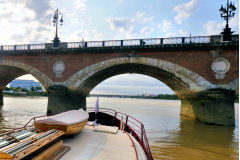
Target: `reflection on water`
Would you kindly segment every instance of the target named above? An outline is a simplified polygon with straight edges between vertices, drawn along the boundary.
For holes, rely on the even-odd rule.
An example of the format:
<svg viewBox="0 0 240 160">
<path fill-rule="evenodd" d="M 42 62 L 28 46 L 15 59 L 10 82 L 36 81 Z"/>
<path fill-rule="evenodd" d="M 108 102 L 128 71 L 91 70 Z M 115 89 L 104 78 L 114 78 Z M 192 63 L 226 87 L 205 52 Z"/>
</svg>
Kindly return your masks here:
<svg viewBox="0 0 240 160">
<path fill-rule="evenodd" d="M 115 109 L 122 112 L 129 114 L 143 122 L 146 129 L 154 159 L 169 160 L 177 159 L 180 160 L 206 160 L 234 160 L 238 159 L 238 140 L 239 142 L 238 133 L 239 124 L 238 121 L 238 104 L 235 104 L 236 116 L 236 127 L 229 127 L 209 125 L 194 121 L 181 120 L 179 115 L 180 109 L 180 101 L 160 100 L 133 99 L 111 98 L 100 98 L 100 107 Z M 20 127 L 30 120 L 33 116 L 44 115 L 46 114 L 47 106 L 47 98 L 18 98 L 6 97 L 4 100 L 4 104 L 0 111 L 0 126 L 2 129 Z M 87 107 L 95 107 L 96 98 L 92 97 L 87 99 Z"/>
<path fill-rule="evenodd" d="M 1 108 L 0 111 L 0 118 L 1 124 L 0 122 L 0 127 L 2 130 L 12 128 L 16 128 L 21 127 L 25 124 L 33 117 L 42 115 L 46 115 L 47 107 L 47 98 L 43 97 L 34 98 L 32 97 L 28 98 L 18 97 L 4 97 L 4 104 Z"/>
<path fill-rule="evenodd" d="M 155 159 L 177 159 L 184 160 L 188 159 L 201 160 L 205 159 L 218 160 L 223 160 L 238 159 L 238 135 L 234 135 L 234 127 L 227 127 L 211 125 L 207 125 L 199 122 L 182 120 L 180 123 L 178 131 L 172 131 L 165 140 L 161 141 L 156 141 L 152 143 L 152 149 Z"/>
<path fill-rule="evenodd" d="M 239 142 L 238 133 L 238 103 L 235 107 L 236 113 L 236 127 L 228 127 L 204 124 L 196 121 L 181 120 L 179 113 L 180 113 L 180 101 L 158 100 L 133 99 L 101 98 L 100 107 L 111 108 L 122 111 L 123 112 L 132 115 L 144 123 L 154 159 L 169 160 L 175 159 L 180 160 L 206 160 L 204 159 L 213 160 L 225 160 L 238 159 L 238 140 Z M 95 103 L 95 98 L 88 98 L 87 103 L 89 107 L 93 107 Z"/>
</svg>

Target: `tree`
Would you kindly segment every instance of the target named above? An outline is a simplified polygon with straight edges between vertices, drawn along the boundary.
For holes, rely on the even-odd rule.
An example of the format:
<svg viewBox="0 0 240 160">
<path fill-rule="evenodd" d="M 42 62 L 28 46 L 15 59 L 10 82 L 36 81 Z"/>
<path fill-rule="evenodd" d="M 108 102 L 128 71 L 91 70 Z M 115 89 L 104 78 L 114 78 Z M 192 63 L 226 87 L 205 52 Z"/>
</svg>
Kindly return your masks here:
<svg viewBox="0 0 240 160">
<path fill-rule="evenodd" d="M 15 92 L 21 92 L 21 88 L 19 87 L 15 88 L 12 90 Z"/>
<path fill-rule="evenodd" d="M 38 90 L 42 90 L 42 87 L 38 86 L 35 87 L 36 92 Z"/>
<path fill-rule="evenodd" d="M 5 86 L 4 91 L 10 91 L 10 88 L 6 87 Z"/>
<path fill-rule="evenodd" d="M 27 92 L 28 94 L 28 89 L 24 88 L 22 88 L 21 91 L 23 92 Z"/>
<path fill-rule="evenodd" d="M 35 89 L 32 85 L 31 90 L 32 93 L 33 91 L 34 93 Z"/>
</svg>

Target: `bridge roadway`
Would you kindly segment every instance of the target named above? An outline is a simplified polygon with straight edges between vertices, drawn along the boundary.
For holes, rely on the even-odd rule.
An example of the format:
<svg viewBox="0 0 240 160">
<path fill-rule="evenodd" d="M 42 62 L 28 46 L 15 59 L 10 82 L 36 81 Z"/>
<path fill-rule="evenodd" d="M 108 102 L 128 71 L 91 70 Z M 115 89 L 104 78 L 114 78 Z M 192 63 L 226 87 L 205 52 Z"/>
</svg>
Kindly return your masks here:
<svg viewBox="0 0 240 160">
<path fill-rule="evenodd" d="M 39 44 L 9 45 L 0 46 L 0 93 L 7 84 L 16 78 L 26 74 L 30 74 L 37 78 L 47 90 L 49 94 L 48 101 L 48 114 L 57 113 L 72 109 L 86 108 L 86 97 L 93 88 L 101 82 L 106 79 L 119 74 L 130 73 L 137 73 L 147 75 L 155 78 L 163 82 L 174 91 L 181 101 L 181 116 L 190 119 L 197 119 L 203 122 L 207 123 L 223 125 L 234 125 L 234 97 L 238 95 L 239 67 L 239 35 L 234 35 L 232 41 L 228 42 L 222 42 L 220 34 L 215 36 L 180 37 L 166 38 L 141 39 L 121 40 L 78 42 L 61 42 L 58 47 L 54 48 L 52 43 Z M 0 102 L 3 103 L 2 94 Z"/>
</svg>

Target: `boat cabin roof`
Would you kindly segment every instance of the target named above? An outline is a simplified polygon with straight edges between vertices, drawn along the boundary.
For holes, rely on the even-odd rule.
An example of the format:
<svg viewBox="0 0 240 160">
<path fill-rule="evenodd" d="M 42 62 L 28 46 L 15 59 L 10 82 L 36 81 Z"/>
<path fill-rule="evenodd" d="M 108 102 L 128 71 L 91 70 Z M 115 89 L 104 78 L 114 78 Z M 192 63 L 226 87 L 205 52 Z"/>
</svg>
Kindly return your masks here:
<svg viewBox="0 0 240 160">
<path fill-rule="evenodd" d="M 36 123 L 40 123 L 48 125 L 73 125 L 84 121 L 88 119 L 89 118 L 89 114 L 82 109 L 78 109 L 80 110 L 72 110 L 64 112 L 51 116 L 50 116 L 39 118 L 34 122 Z"/>
</svg>

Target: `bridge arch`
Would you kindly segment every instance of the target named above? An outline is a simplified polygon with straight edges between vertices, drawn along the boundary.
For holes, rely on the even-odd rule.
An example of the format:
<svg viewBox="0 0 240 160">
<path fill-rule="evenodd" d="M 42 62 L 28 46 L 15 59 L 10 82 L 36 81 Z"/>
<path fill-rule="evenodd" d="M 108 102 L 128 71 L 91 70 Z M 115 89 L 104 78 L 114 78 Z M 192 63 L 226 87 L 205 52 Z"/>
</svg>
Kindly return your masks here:
<svg viewBox="0 0 240 160">
<path fill-rule="evenodd" d="M 150 76 L 163 82 L 177 94 L 181 101 L 181 109 L 180 114 L 184 117 L 190 119 L 198 119 L 201 121 L 208 123 L 226 125 L 234 125 L 234 108 L 233 91 L 225 88 L 220 85 L 214 85 L 198 74 L 182 66 L 164 60 L 144 57 L 123 57 L 111 59 L 97 63 L 84 68 L 75 73 L 64 81 L 61 86 L 60 84 L 52 86 L 48 89 L 49 93 L 48 108 L 48 114 L 62 112 L 68 110 L 82 108 L 86 109 L 86 97 L 94 87 L 104 80 L 113 76 L 126 73 L 136 73 Z"/>
<path fill-rule="evenodd" d="M 176 64 L 167 61 L 156 59 L 144 57 L 124 57 L 120 58 L 117 58 L 104 61 L 89 66 L 85 68 L 80 70 L 67 79 L 65 83 L 71 91 L 80 93 L 86 96 L 95 86 L 104 80 L 111 77 L 119 74 L 130 73 L 136 73 L 150 76 L 157 79 L 161 81 L 171 88 L 180 98 L 187 94 L 191 94 L 191 90 L 198 91 L 204 90 L 213 86 L 210 82 L 194 72 L 189 70 L 186 68 Z"/>
<path fill-rule="evenodd" d="M 28 65 L 21 62 L 9 60 L 0 60 L 0 80 L 1 78 L 0 84 L 0 88 L 1 90 L 9 83 L 13 80 L 18 77 L 26 74 L 30 74 L 36 78 L 46 89 L 50 86 L 53 85 L 53 81 L 47 76 L 43 73 L 41 72 L 37 69 L 33 67 Z"/>
</svg>

